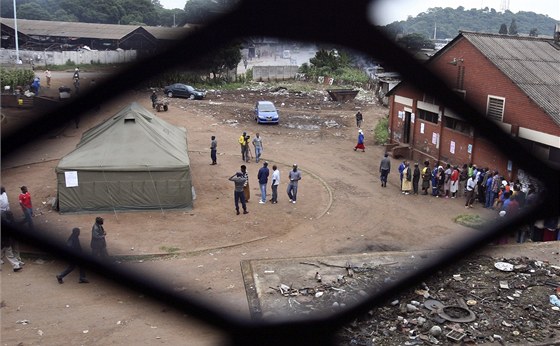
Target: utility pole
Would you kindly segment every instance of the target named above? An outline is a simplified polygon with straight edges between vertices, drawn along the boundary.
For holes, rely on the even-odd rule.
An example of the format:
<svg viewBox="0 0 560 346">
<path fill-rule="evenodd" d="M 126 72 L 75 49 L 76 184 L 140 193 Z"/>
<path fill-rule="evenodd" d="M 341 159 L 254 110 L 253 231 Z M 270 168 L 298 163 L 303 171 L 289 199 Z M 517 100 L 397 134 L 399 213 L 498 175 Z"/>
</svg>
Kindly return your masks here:
<svg viewBox="0 0 560 346">
<path fill-rule="evenodd" d="M 16 64 L 18 64 L 20 60 L 19 55 L 19 46 L 17 22 L 16 5 L 16 0 L 13 0 L 13 4 L 14 20 L 14 27 L 15 37 L 16 57 Z"/>
</svg>

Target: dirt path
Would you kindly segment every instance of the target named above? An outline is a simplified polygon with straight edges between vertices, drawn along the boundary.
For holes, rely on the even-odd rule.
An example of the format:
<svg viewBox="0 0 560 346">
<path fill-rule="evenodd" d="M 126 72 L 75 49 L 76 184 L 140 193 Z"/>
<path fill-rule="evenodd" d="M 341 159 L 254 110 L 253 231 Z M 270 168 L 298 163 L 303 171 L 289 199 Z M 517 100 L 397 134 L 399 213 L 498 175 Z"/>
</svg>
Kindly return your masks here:
<svg viewBox="0 0 560 346">
<path fill-rule="evenodd" d="M 210 92 L 204 101 L 171 99 L 169 111 L 156 114 L 172 124 L 186 128 L 196 200 L 192 211 L 162 211 L 127 213 L 99 213 L 104 217 L 110 253 L 114 255 L 141 255 L 157 253 L 174 253 L 176 257 L 128 264 L 133 268 L 148 272 L 179 290 L 226 307 L 232 313 L 247 317 L 248 309 L 239 264 L 241 259 L 313 256 L 393 250 L 448 249 L 462 237 L 479 231 L 456 225 L 452 218 L 464 213 L 478 214 L 490 220 L 495 217 L 494 213 L 479 208 L 465 211 L 461 200 L 439 199 L 422 196 L 403 195 L 398 191 L 399 177 L 391 172 L 387 189 L 379 186 L 378 168 L 384 149 L 373 144 L 372 131 L 377 120 L 388 111 L 367 100 L 356 100 L 343 105 L 325 99 L 325 92 L 290 93 L 283 90 L 260 90 L 256 86 L 254 91 Z M 215 344 L 219 337 L 213 331 L 202 328 L 156 304 L 143 304 L 144 298 L 111 286 L 93 275 L 89 285 L 78 285 L 72 273 L 61 287 L 53 276 L 64 268 L 64 263 L 48 260 L 43 265 L 29 261 L 22 272 L 13 274 L 5 264 L 2 271 L 2 340 L 8 344 L 58 344 L 63 338 L 72 344 L 101 345 L 120 343 L 147 345 L 157 342 L 172 344 Z M 2 184 L 7 188 L 12 207 L 18 218 L 21 214 L 17 206 L 18 187 L 25 184 L 29 187 L 36 209 L 35 223 L 61 239 L 66 238 L 73 227 L 81 227 L 83 248 L 88 248 L 90 229 L 96 215 L 88 214 L 61 215 L 48 207 L 46 200 L 56 195 L 56 179 L 54 171 L 59 159 L 72 150 L 78 142 L 82 132 L 103 121 L 134 100 L 150 110 L 149 91 L 130 91 L 119 100 L 82 119 L 78 130 L 71 123 L 45 138 L 39 139 L 16 155 L 2 160 Z M 259 193 L 256 174 L 260 164 L 252 162 L 248 164 L 252 193 L 248 215 L 236 216 L 233 207 L 233 184 L 227 180 L 242 164 L 237 139 L 243 130 L 252 135 L 259 132 L 264 141 L 263 159 L 278 165 L 282 173 L 278 204 L 257 204 Z M 251 117 L 252 104 L 260 98 L 274 101 L 280 108 L 282 118 L 280 126 L 256 125 Z M 293 163 L 298 163 L 303 175 L 296 204 L 288 203 L 285 191 L 287 173 Z M 353 116 L 359 108 L 363 114 L 367 148 L 365 153 L 352 151 L 357 134 Z M 211 134 L 218 138 L 218 165 L 210 167 L 209 148 Z M 15 322 L 23 319 L 31 320 L 26 326 Z M 392 160 L 395 170 L 399 162 Z"/>
</svg>

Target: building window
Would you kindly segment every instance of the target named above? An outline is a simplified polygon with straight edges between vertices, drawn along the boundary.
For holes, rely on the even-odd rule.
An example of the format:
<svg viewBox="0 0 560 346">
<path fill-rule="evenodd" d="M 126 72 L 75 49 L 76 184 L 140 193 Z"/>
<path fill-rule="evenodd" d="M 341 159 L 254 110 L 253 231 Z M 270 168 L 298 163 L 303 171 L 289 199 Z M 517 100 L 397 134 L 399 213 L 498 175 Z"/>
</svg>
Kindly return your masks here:
<svg viewBox="0 0 560 346">
<path fill-rule="evenodd" d="M 438 119 L 439 117 L 437 113 L 430 112 L 422 109 L 418 109 L 418 117 L 423 120 L 434 123 L 434 124 L 438 124 Z"/>
<path fill-rule="evenodd" d="M 487 111 L 487 116 L 493 120 L 500 121 L 500 123 L 503 119 L 504 110 L 505 102 L 505 98 L 493 96 L 488 96 Z"/>
<path fill-rule="evenodd" d="M 453 118 L 448 117 L 444 117 L 444 125 L 445 127 L 465 134 L 471 136 L 473 135 L 473 130 L 472 126 L 467 123 L 467 122 Z"/>
</svg>

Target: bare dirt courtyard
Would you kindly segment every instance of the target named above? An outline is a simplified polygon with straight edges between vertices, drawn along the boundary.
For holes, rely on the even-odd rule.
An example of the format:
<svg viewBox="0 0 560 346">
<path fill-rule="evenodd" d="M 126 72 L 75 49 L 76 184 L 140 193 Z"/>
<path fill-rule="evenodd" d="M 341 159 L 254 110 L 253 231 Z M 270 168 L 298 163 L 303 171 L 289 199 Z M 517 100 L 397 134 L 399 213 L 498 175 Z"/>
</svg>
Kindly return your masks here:
<svg viewBox="0 0 560 346">
<path fill-rule="evenodd" d="M 241 260 L 355 254 L 385 251 L 438 250 L 451 248 L 460 238 L 480 231 L 458 225 L 452 220 L 460 214 L 477 214 L 490 221 L 496 218 L 495 212 L 479 208 L 465 210 L 463 199 L 447 199 L 401 194 L 399 190 L 398 160 L 394 160 L 387 188 L 381 188 L 378 171 L 384 148 L 373 144 L 373 128 L 389 111 L 373 101 L 372 92 L 362 91 L 355 100 L 344 103 L 332 102 L 322 86 L 312 85 L 305 89 L 300 86 L 255 84 L 252 88 L 233 91 L 209 90 L 205 100 L 170 99 L 169 111 L 155 113 L 167 122 L 187 129 L 188 147 L 196 199 L 192 210 L 60 215 L 46 202 L 56 195 L 55 167 L 60 159 L 74 149 L 83 132 L 104 121 L 132 102 L 137 102 L 151 111 L 150 90 L 130 90 L 110 104 L 102 104 L 99 111 L 82 118 L 78 129 L 71 123 L 35 141 L 16 154 L 2 160 L 2 184 L 6 189 L 16 218 L 23 216 L 18 205 L 19 186 L 26 185 L 31 193 L 35 209 L 34 223 L 40 230 L 64 240 L 73 227 L 80 227 L 82 247 L 88 250 L 92 224 L 96 216 L 104 217 L 109 253 L 116 256 L 136 256 L 123 264 L 151 275 L 181 292 L 197 297 L 243 318 L 249 318 L 249 309 L 240 267 Z M 90 284 L 78 284 L 77 272 L 70 274 L 62 286 L 54 277 L 67 265 L 49 256 L 39 254 L 28 258 L 22 271 L 15 274 L 7 264 L 2 265 L 1 339 L 3 345 L 145 345 L 162 344 L 214 345 L 223 339 L 218 332 L 145 297 L 113 285 L 96 275 L 88 275 Z M 233 204 L 233 183 L 227 180 L 243 164 L 237 140 L 244 130 L 253 137 L 258 131 L 264 142 L 263 160 L 277 165 L 282 173 L 278 204 L 258 204 L 260 194 L 256 177 L 260 164 L 253 160 L 248 164 L 251 192 L 247 215 L 236 215 Z M 540 247 L 506 245 L 494 253 L 505 256 L 524 256 L 559 263 L 558 249 L 552 245 Z M 255 100 L 271 100 L 280 109 L 280 125 L 257 125 L 251 116 Z M 286 192 L 287 172 L 295 162 L 302 172 L 297 204 L 288 203 Z M 353 116 L 359 109 L 364 116 L 365 152 L 353 151 L 358 132 Z M 70 85 L 71 72 L 56 72 L 50 90 L 44 89 L 46 96 L 57 97 L 59 85 Z M 218 165 L 210 165 L 210 138 L 214 134 L 218 141 Z M 8 126 L 27 116 L 24 112 L 3 110 L 8 116 Z M 96 74 L 83 71 L 83 85 Z M 152 254 L 173 255 L 148 258 Z"/>
</svg>

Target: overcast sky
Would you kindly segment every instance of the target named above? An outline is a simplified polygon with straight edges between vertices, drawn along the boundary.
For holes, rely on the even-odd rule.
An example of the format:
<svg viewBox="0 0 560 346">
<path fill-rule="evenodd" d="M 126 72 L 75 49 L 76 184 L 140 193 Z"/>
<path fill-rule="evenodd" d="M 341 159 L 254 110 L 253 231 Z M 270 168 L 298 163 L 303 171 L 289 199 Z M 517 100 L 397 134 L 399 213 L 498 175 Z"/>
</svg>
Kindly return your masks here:
<svg viewBox="0 0 560 346">
<path fill-rule="evenodd" d="M 502 2 L 509 2 L 509 10 L 515 13 L 521 11 L 531 11 L 539 14 L 543 14 L 555 19 L 560 20 L 560 0 L 478 0 L 379 0 L 372 12 L 378 14 L 373 17 L 377 24 L 384 25 L 399 20 L 405 20 L 409 15 L 414 16 L 430 8 L 437 7 L 447 7 L 456 8 L 461 5 L 467 9 L 488 7 L 500 11 Z M 178 8 L 183 9 L 187 0 L 159 0 L 163 7 L 169 9 Z"/>
</svg>

